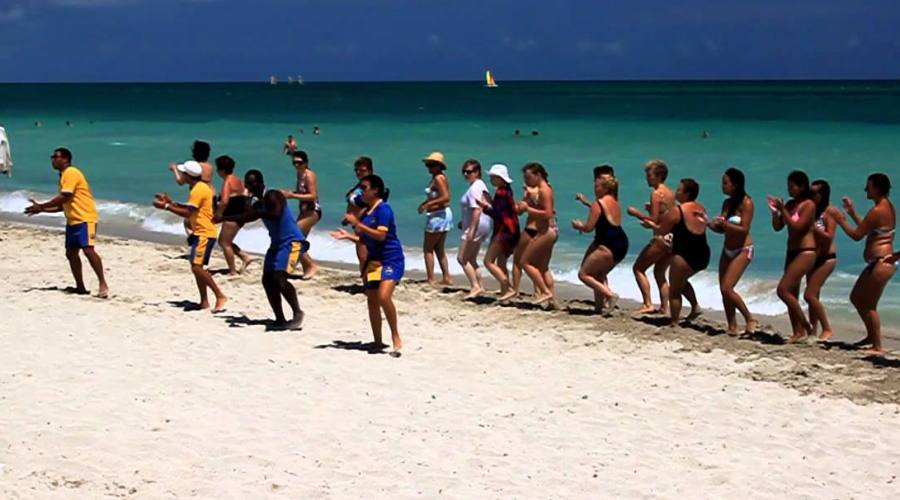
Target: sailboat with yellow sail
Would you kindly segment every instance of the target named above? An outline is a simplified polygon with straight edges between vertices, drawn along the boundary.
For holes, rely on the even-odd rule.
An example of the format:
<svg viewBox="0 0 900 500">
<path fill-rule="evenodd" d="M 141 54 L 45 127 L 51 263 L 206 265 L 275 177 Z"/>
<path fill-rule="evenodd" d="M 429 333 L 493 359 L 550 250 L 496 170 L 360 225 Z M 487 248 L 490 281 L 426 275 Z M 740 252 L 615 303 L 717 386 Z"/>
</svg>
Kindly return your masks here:
<svg viewBox="0 0 900 500">
<path fill-rule="evenodd" d="M 487 69 L 486 72 L 485 78 L 486 82 L 485 87 L 491 88 L 495 88 L 499 86 L 496 82 L 490 69 Z"/>
</svg>

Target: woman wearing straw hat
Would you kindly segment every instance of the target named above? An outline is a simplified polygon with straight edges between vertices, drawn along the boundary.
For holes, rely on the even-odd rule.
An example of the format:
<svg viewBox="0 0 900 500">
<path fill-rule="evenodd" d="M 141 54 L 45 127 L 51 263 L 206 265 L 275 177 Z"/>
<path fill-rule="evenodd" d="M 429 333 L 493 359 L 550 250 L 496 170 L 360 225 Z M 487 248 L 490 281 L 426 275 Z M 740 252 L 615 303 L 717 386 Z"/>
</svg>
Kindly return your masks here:
<svg viewBox="0 0 900 500">
<path fill-rule="evenodd" d="M 423 249 L 428 283 L 432 285 L 438 284 L 434 276 L 434 261 L 436 256 L 440 265 L 442 276 L 440 284 L 451 285 L 452 281 L 449 272 L 449 265 L 445 250 L 446 237 L 452 225 L 452 212 L 449 207 L 450 197 L 449 183 L 445 174 L 446 166 L 443 153 L 433 152 L 422 160 L 432 177 L 425 191 L 427 198 L 418 208 L 418 213 L 426 215 Z"/>
</svg>

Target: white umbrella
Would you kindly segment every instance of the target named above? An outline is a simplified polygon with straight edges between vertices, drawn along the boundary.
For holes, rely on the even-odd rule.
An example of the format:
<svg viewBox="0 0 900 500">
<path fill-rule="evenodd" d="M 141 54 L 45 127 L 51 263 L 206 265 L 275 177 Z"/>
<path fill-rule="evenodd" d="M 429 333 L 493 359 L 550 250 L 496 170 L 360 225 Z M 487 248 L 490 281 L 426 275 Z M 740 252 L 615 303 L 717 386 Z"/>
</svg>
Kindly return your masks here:
<svg viewBox="0 0 900 500">
<path fill-rule="evenodd" d="M 0 174 L 4 174 L 11 178 L 13 164 L 9 140 L 5 128 L 0 125 Z"/>
</svg>

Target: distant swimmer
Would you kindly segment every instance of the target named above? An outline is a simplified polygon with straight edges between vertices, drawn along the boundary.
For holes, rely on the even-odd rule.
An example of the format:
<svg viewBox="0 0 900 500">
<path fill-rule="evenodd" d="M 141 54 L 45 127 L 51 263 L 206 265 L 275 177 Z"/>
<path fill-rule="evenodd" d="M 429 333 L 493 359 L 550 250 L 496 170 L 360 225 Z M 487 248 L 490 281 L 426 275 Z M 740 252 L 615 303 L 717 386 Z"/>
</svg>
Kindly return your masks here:
<svg viewBox="0 0 900 500">
<path fill-rule="evenodd" d="M 539 131 L 537 130 L 532 130 L 531 133 L 532 136 L 537 136 L 539 135 Z"/>
<path fill-rule="evenodd" d="M 297 150 L 298 146 L 296 141 L 292 135 L 288 135 L 286 141 L 283 146 L 283 154 L 287 155 L 291 155 Z M 301 131 L 302 134 L 302 128 Z"/>
<path fill-rule="evenodd" d="M 704 129 L 702 132 L 702 138 L 704 139 L 708 139 L 710 135 L 708 131 Z"/>
<path fill-rule="evenodd" d="M 59 185 L 59 194 L 47 202 L 40 203 L 32 199 L 30 206 L 25 209 L 25 214 L 30 216 L 42 213 L 64 212 L 66 220 L 65 241 L 66 254 L 76 285 L 72 292 L 78 294 L 89 294 L 84 282 L 79 251 L 83 252 L 97 276 L 99 284 L 98 297 L 109 298 L 109 288 L 105 279 L 101 258 L 94 248 L 98 218 L 95 201 L 89 185 L 83 173 L 71 164 L 72 154 L 67 148 L 57 148 L 51 156 L 52 168 L 60 172 Z"/>
<path fill-rule="evenodd" d="M 74 125 L 70 122 L 72 121 L 67 120 L 65 123 L 66 127 L 71 127 Z"/>
<path fill-rule="evenodd" d="M 34 125 L 37 128 L 41 128 L 42 126 L 42 122 L 40 121 L 36 121 L 35 120 Z"/>
<path fill-rule="evenodd" d="M 318 126 L 314 126 L 313 129 L 313 134 L 316 135 L 320 135 L 321 131 L 319 127 Z"/>
<path fill-rule="evenodd" d="M 521 131 L 519 129 L 515 129 L 514 134 L 514 136 L 519 137 L 521 137 Z"/>
<path fill-rule="evenodd" d="M 216 300 L 212 313 L 222 312 L 228 299 L 218 286 L 212 276 L 206 268 L 217 239 L 217 231 L 213 219 L 213 201 L 214 191 L 210 184 L 201 180 L 203 168 L 197 161 L 189 161 L 176 166 L 177 170 L 191 187 L 189 198 L 186 203 L 176 203 L 165 193 L 156 194 L 153 203 L 154 207 L 177 215 L 189 221 L 191 233 L 188 239 L 190 247 L 189 258 L 192 272 L 196 280 L 200 298 L 199 309 L 210 308 L 207 292 L 207 287 L 213 290 Z"/>
<path fill-rule="evenodd" d="M 249 170 L 244 177 L 244 186 L 256 201 L 251 209 L 239 214 L 216 217 L 226 224 L 242 224 L 261 219 L 266 227 L 271 241 L 265 257 L 262 282 L 268 301 L 275 315 L 275 322 L 270 329 L 277 330 L 287 330 L 299 328 L 305 315 L 299 306 L 296 290 L 288 280 L 288 276 L 293 273 L 301 255 L 310 247 L 303 234 L 295 223 L 295 219 L 286 199 L 280 190 L 275 189 L 266 191 L 262 172 L 255 170 Z M 282 296 L 287 301 L 292 311 L 292 318 L 289 322 L 285 317 L 281 300 Z"/>
</svg>

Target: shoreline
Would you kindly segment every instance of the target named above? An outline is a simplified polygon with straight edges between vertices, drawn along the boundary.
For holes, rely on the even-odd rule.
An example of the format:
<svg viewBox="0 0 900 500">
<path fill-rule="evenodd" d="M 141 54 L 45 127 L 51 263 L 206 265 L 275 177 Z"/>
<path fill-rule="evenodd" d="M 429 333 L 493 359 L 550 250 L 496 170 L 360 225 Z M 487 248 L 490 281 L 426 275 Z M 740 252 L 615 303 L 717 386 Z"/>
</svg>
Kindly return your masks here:
<svg viewBox="0 0 900 500">
<path fill-rule="evenodd" d="M 138 229 L 131 223 L 104 222 L 100 236 L 105 236 L 177 246 L 184 246 L 184 236 Z M 866 336 L 864 325 L 857 317 L 849 318 L 835 315 L 830 319 L 834 330 L 833 342 L 852 342 Z M 592 304 L 592 293 L 585 286 L 563 281 L 557 281 L 556 286 L 558 301 L 564 306 L 568 303 Z M 49 230 L 62 230 L 61 220 L 33 218 L 22 215 L 3 213 L 0 216 L 0 224 L 10 224 Z M 781 332 L 781 336 L 785 339 L 790 336 L 790 322 L 787 314 L 773 315 L 754 313 L 762 331 Z M 882 324 L 882 335 L 886 351 L 900 353 L 900 329 Z M 724 329 L 724 312 L 711 308 L 703 308 L 702 320 L 713 328 Z M 353 271 L 358 267 L 352 263 L 317 258 L 317 262 L 322 268 L 345 271 Z M 467 289 L 467 281 L 463 274 L 450 274 L 455 283 L 445 289 L 456 291 L 461 291 Z M 618 304 L 618 313 L 628 313 L 640 306 L 636 300 L 621 298 Z M 424 282 L 426 272 L 418 270 L 407 270 L 403 278 L 417 282 Z M 480 270 L 488 288 L 494 290 L 500 287 L 482 266 Z M 523 273 L 522 284 L 523 294 L 532 292 L 530 280 Z M 492 303 L 493 294 L 487 293 L 476 299 L 476 303 Z M 248 250 L 247 252 L 261 259 L 262 254 Z M 213 255 L 221 258 L 221 250 L 217 247 Z M 661 318 L 661 315 L 646 315 L 647 318 Z M 527 298 L 518 302 L 528 303 Z M 743 322 L 739 316 L 739 326 Z M 321 234 L 324 230 L 316 230 Z"/>
</svg>

